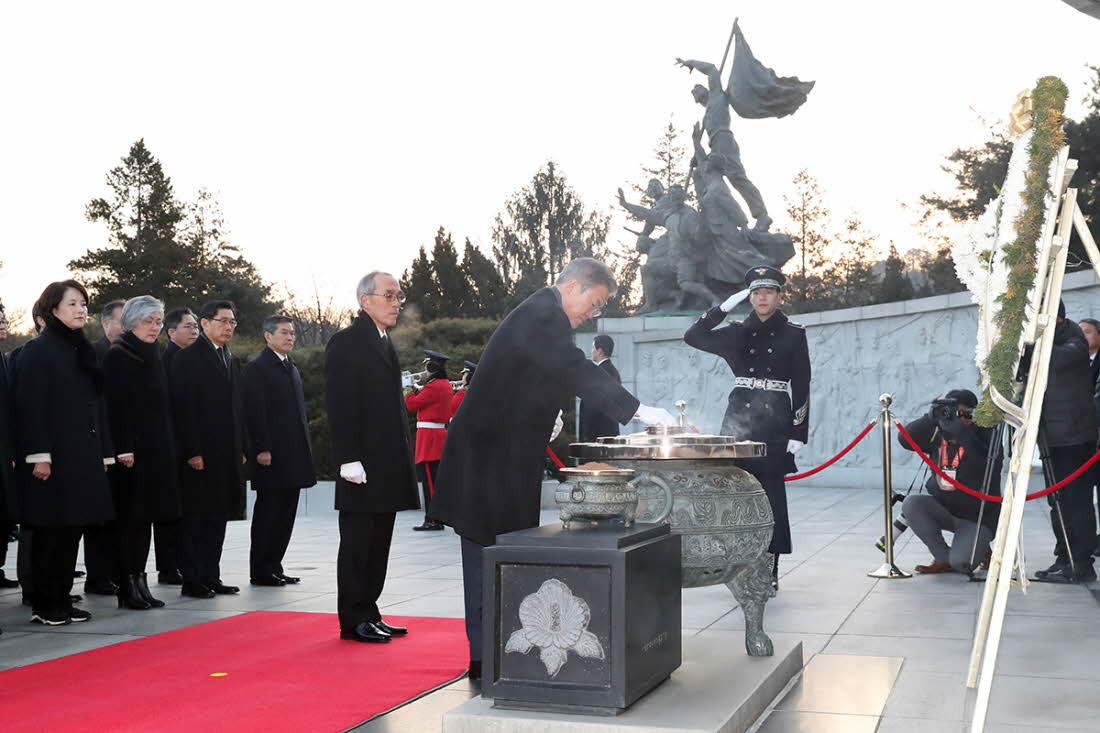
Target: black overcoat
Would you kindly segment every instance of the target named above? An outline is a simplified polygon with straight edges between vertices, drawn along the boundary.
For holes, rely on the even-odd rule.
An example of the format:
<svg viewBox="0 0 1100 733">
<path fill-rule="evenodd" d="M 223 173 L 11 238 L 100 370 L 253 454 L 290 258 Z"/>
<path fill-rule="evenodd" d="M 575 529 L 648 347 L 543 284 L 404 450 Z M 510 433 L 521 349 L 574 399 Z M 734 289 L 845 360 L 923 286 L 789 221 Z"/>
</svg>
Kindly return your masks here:
<svg viewBox="0 0 1100 733">
<path fill-rule="evenodd" d="M 361 311 L 352 325 L 333 335 L 326 347 L 325 363 L 327 415 L 333 461 L 337 466 L 358 461 L 365 467 L 367 484 L 354 484 L 337 477 L 335 493 L 335 508 L 341 511 L 383 513 L 419 508 L 406 409 L 402 395 L 400 367 L 396 353 L 388 338 L 384 340 L 370 317 Z"/>
<path fill-rule="evenodd" d="M 316 485 L 302 380 L 296 365 L 288 358 L 285 364 L 273 350 L 265 348 L 259 355 L 244 366 L 242 374 L 245 412 L 250 442 L 250 457 L 253 462 L 251 488 L 258 490 L 295 490 Z M 256 455 L 269 450 L 272 455 L 271 466 L 263 466 L 255 462 Z"/>
<path fill-rule="evenodd" d="M 134 462 L 131 468 L 119 465 L 111 472 L 116 491 L 116 509 L 120 517 L 132 521 L 171 521 L 181 516 L 178 458 L 176 454 L 169 390 L 157 343 L 146 344 L 127 331 L 112 344 L 102 362 L 106 400 L 116 455 L 134 453 Z"/>
<path fill-rule="evenodd" d="M 508 315 L 493 334 L 478 365 L 477 374 L 450 425 L 432 500 L 431 517 L 453 527 L 459 535 L 485 546 L 493 544 L 497 534 L 538 526 L 545 450 L 558 412 L 578 397 L 623 425 L 636 414 L 639 402 L 586 357 L 573 343 L 573 332 L 555 289 L 545 288 L 532 295 Z"/>
<path fill-rule="evenodd" d="M 721 432 L 745 440 L 786 443 L 789 439 L 808 442 L 809 400 L 811 371 L 805 329 L 787 319 L 780 310 L 762 323 L 753 311 L 741 322 L 734 322 L 723 328 L 716 328 L 727 315 L 718 307 L 712 307 L 685 332 L 684 340 L 689 346 L 718 355 L 725 360 L 733 373 L 734 380 Z"/>
<path fill-rule="evenodd" d="M 40 336 L 24 345 L 15 367 L 15 395 L 17 442 L 17 477 L 20 493 L 21 519 L 30 526 L 68 527 L 98 524 L 111 520 L 115 514 L 103 460 L 114 456 L 102 393 L 101 378 L 92 346 L 79 331 L 72 331 L 53 318 Z M 32 476 L 33 465 L 26 462 L 26 456 L 41 453 L 50 454 L 51 472 L 49 479 L 42 481 Z"/>
<path fill-rule="evenodd" d="M 580 432 L 579 439 L 583 442 L 591 442 L 600 437 L 618 435 L 620 431 L 618 422 L 611 416 L 598 411 L 588 402 L 582 400 L 580 406 Z M 621 376 L 609 358 L 596 365 L 608 374 L 617 384 L 621 384 Z"/>
<path fill-rule="evenodd" d="M 1061 447 L 1088 443 L 1095 445 L 1097 438 L 1097 418 L 1093 403 L 1094 388 L 1089 361 L 1087 341 L 1077 323 L 1066 318 L 1056 324 L 1049 368 L 1047 387 L 1043 397 L 1041 424 L 1048 447 Z"/>
<path fill-rule="evenodd" d="M 182 349 L 174 342 L 169 340 L 164 349 L 162 355 L 162 361 L 164 370 L 166 374 L 171 374 L 171 363 L 174 356 Z"/>
<path fill-rule="evenodd" d="M 178 458 L 181 464 L 181 494 L 184 514 L 234 512 L 239 509 L 245 439 L 245 428 L 239 359 L 230 355 L 229 370 L 219 358 L 212 342 L 203 335 L 187 347 L 182 349 L 173 357 L 169 376 Z M 203 456 L 204 468 L 201 472 L 192 468 L 186 462 L 195 456 Z"/>
<path fill-rule="evenodd" d="M 18 517 L 16 491 L 12 466 L 15 456 L 13 414 L 7 374 L 7 363 L 4 354 L 0 352 L 0 523 L 17 521 Z"/>
</svg>

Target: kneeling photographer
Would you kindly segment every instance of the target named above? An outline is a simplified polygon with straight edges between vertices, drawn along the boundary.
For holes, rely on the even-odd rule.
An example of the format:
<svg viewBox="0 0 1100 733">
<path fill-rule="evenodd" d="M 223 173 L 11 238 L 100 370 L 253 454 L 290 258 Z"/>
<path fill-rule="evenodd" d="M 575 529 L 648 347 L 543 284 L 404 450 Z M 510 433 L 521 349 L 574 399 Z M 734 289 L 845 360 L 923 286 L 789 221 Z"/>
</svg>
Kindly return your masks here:
<svg viewBox="0 0 1100 733">
<path fill-rule="evenodd" d="M 919 573 L 970 572 L 987 557 L 993 540 L 999 515 L 1000 504 L 981 500 L 956 488 L 933 472 L 926 485 L 929 494 L 911 495 L 905 499 L 902 511 L 911 528 L 933 554 L 931 564 L 915 566 Z M 996 461 L 987 469 L 987 461 L 994 444 L 995 429 L 981 427 L 973 423 L 972 412 L 978 401 L 972 391 L 956 388 L 941 399 L 934 400 L 928 413 L 904 426 L 915 442 L 945 473 L 963 485 L 988 494 L 998 495 L 1002 460 L 998 449 Z M 951 546 L 944 539 L 944 531 L 953 533 Z M 905 449 L 913 449 L 899 434 L 899 441 Z M 988 475 L 988 487 L 983 485 Z"/>
</svg>

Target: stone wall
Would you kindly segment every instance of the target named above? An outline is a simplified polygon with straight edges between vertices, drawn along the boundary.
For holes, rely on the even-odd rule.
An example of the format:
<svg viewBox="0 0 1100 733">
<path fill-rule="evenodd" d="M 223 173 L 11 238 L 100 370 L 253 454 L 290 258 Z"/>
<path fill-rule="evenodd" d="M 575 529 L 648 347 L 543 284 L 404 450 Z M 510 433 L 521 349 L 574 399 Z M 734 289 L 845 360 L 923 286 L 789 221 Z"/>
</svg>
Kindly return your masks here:
<svg viewBox="0 0 1100 733">
<path fill-rule="evenodd" d="M 879 413 L 878 396 L 883 393 L 893 394 L 895 414 L 905 421 L 925 413 L 931 399 L 955 387 L 976 390 L 978 374 L 974 361 L 977 309 L 965 292 L 860 308 L 800 314 L 791 318 L 806 327 L 812 365 L 810 441 L 796 459 L 800 469 L 813 468 L 836 453 Z M 716 357 L 690 348 L 681 340 L 684 332 L 694 320 L 691 316 L 600 318 L 597 329 L 615 339 L 614 360 L 626 387 L 644 403 L 672 410 L 676 400 L 685 399 L 689 416 L 702 432 L 718 432 L 732 382 L 729 367 Z M 876 430 L 844 458 L 825 471 L 802 481 L 800 485 L 839 487 L 882 487 L 881 436 Z M 1100 316 L 1100 285 L 1091 270 L 1067 275 L 1064 288 L 1068 316 L 1075 319 Z M 894 443 L 894 486 L 906 489 L 919 469 L 916 457 Z M 592 334 L 578 334 L 577 343 L 586 353 L 590 351 Z M 625 430 L 641 429 L 636 422 Z"/>
</svg>

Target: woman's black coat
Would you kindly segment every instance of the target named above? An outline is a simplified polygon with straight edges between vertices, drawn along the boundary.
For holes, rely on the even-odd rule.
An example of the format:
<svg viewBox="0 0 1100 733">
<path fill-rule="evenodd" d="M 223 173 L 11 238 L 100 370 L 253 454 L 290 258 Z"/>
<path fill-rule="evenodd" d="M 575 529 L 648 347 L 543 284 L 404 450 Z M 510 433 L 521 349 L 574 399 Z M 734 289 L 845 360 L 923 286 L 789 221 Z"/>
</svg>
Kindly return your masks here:
<svg viewBox="0 0 1100 733">
<path fill-rule="evenodd" d="M 233 512 L 239 510 L 245 437 L 240 365 L 236 357 L 230 357 L 228 371 L 218 355 L 212 342 L 203 335 L 172 358 L 169 377 L 178 458 L 181 465 L 181 490 L 183 509 L 185 514 Z M 186 462 L 194 456 L 202 456 L 205 468 L 200 472 L 190 467 Z"/>
<path fill-rule="evenodd" d="M 313 465 L 302 381 L 297 368 L 289 358 L 285 364 L 273 350 L 265 348 L 260 354 L 245 365 L 242 371 L 244 390 L 244 402 L 250 445 L 249 457 L 252 461 L 252 488 L 258 490 L 294 490 L 311 487 L 316 483 Z M 269 450 L 273 456 L 271 466 L 263 466 L 255 462 L 256 455 Z"/>
<path fill-rule="evenodd" d="M 335 334 L 327 344 L 325 360 L 327 417 L 332 446 L 333 461 L 337 466 L 358 461 L 365 467 L 367 484 L 355 484 L 338 477 L 336 482 L 335 507 L 339 511 L 386 513 L 419 508 L 414 467 L 408 437 L 407 413 L 402 395 L 400 368 L 396 353 L 388 339 L 383 340 L 370 317 L 361 312 L 351 326 Z"/>
<path fill-rule="evenodd" d="M 458 534 L 484 546 L 491 545 L 498 534 L 538 526 L 544 456 L 558 411 L 572 404 L 574 396 L 579 396 L 594 409 L 625 425 L 636 412 L 640 403 L 574 345 L 572 329 L 554 288 L 545 288 L 535 293 L 509 314 L 493 334 L 478 365 L 477 374 L 449 428 L 431 502 L 432 517 L 454 528 Z"/>
<path fill-rule="evenodd" d="M 133 467 L 118 466 L 111 472 L 116 493 L 116 508 L 120 518 L 135 521 L 170 521 L 181 517 L 181 501 L 168 385 L 157 344 L 146 344 L 127 331 L 115 341 L 105 355 L 102 364 L 108 412 L 116 455 L 134 453 Z"/>
<path fill-rule="evenodd" d="M 114 457 L 102 394 L 101 378 L 92 346 L 79 331 L 72 331 L 52 317 L 39 337 L 27 343 L 20 354 L 15 370 L 15 391 L 17 442 L 17 472 L 21 501 L 21 519 L 28 525 L 49 527 L 94 525 L 111 520 L 115 514 L 103 459 Z M 49 453 L 51 461 L 51 476 L 44 482 L 32 476 L 33 465 L 26 462 L 27 455 Z"/>
</svg>

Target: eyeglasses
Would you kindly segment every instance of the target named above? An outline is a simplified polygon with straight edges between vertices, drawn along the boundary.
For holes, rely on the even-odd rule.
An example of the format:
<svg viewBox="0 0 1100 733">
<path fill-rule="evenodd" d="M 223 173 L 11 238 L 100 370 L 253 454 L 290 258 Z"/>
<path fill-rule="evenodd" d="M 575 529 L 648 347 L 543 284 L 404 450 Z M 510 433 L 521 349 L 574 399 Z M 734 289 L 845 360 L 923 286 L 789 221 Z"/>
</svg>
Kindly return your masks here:
<svg viewBox="0 0 1100 733">
<path fill-rule="evenodd" d="M 192 330 L 198 330 L 198 325 L 193 323 L 186 324 L 181 324 L 176 327 L 177 329 Z"/>
<path fill-rule="evenodd" d="M 388 292 L 383 294 L 375 293 L 369 293 L 368 296 L 379 297 L 384 298 L 389 303 L 396 302 L 402 304 L 406 302 L 406 295 L 404 292 L 399 291 L 395 292 Z"/>
<path fill-rule="evenodd" d="M 231 327 L 235 327 L 238 325 L 238 321 L 234 319 L 228 318 L 213 318 L 208 320 L 210 320 L 222 323 Z"/>
<path fill-rule="evenodd" d="M 151 317 L 147 317 L 141 321 L 142 324 L 147 325 L 154 325 L 158 327 L 163 327 L 163 319 Z"/>
</svg>

